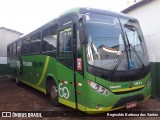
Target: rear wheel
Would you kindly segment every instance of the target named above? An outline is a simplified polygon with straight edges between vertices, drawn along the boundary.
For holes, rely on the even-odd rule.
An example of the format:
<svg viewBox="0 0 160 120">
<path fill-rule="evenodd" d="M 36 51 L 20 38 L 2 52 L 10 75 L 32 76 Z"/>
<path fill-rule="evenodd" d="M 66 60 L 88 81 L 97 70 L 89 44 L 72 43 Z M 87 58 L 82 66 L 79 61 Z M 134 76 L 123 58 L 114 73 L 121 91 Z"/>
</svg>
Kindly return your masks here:
<svg viewBox="0 0 160 120">
<path fill-rule="evenodd" d="M 50 81 L 49 84 L 49 93 L 50 99 L 52 103 L 55 107 L 58 107 L 60 105 L 58 101 L 58 90 L 56 84 L 52 81 Z"/>
</svg>

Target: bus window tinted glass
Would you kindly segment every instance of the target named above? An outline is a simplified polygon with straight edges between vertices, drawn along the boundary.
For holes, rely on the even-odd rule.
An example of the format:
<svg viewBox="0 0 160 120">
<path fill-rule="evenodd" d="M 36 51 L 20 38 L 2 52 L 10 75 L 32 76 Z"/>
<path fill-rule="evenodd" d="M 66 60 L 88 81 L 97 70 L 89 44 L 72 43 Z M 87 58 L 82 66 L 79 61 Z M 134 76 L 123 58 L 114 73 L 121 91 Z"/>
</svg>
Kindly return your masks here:
<svg viewBox="0 0 160 120">
<path fill-rule="evenodd" d="M 70 28 L 66 28 L 68 29 L 61 30 L 59 33 L 59 52 L 58 57 L 59 55 L 59 60 L 69 67 L 71 67 L 72 69 L 73 65 L 72 50 L 71 48 L 72 42 L 71 43 L 72 39 L 72 29 Z"/>
<path fill-rule="evenodd" d="M 41 33 L 39 33 L 41 32 L 37 33 L 31 37 L 31 53 L 40 53 L 41 43 Z"/>
<path fill-rule="evenodd" d="M 23 54 L 30 54 L 30 39 L 28 38 L 29 39 L 24 39 L 23 42 Z"/>
<path fill-rule="evenodd" d="M 10 55 L 10 46 L 7 46 L 7 57 L 11 56 Z"/>
<path fill-rule="evenodd" d="M 10 48 L 10 57 L 12 57 L 13 53 L 12 47 L 13 48 L 11 43 Z"/>
<path fill-rule="evenodd" d="M 57 47 L 57 27 L 59 26 L 55 25 L 49 27 L 43 31 L 43 39 L 42 48 L 42 52 L 55 52 Z"/>
<path fill-rule="evenodd" d="M 20 55 L 21 53 L 22 41 L 18 41 L 17 44 L 17 55 Z"/>
<path fill-rule="evenodd" d="M 14 43 L 13 46 L 13 56 L 16 56 L 16 43 Z"/>
<path fill-rule="evenodd" d="M 77 30 L 77 51 L 81 51 L 81 45 L 79 35 L 79 30 Z"/>
<path fill-rule="evenodd" d="M 71 52 L 71 28 L 67 28 L 69 29 L 65 29 L 61 31 L 59 37 L 60 37 L 59 42 L 59 52 L 63 52 L 61 53 L 65 52 L 68 53 L 66 52 Z"/>
</svg>

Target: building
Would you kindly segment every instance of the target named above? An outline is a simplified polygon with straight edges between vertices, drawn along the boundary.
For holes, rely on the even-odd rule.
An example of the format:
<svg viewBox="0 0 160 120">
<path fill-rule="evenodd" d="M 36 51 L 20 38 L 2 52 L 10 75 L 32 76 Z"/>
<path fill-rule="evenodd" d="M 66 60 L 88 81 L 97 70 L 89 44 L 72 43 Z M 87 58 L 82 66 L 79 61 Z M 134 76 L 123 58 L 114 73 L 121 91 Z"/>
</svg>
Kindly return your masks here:
<svg viewBox="0 0 160 120">
<path fill-rule="evenodd" d="M 147 47 L 149 55 L 150 62 L 160 62 L 160 55 L 158 49 L 159 49 L 160 41 L 160 21 L 160 15 L 157 14 L 159 10 L 160 6 L 160 0 L 143 0 L 139 2 L 138 2 L 135 4 L 131 6 L 130 6 L 122 11 L 121 12 L 129 15 L 133 17 L 134 17 L 139 20 L 141 28 L 142 28 L 143 33 L 145 37 Z"/>
<path fill-rule="evenodd" d="M 139 20 L 140 24 L 141 27 L 145 38 L 146 44 L 148 51 L 149 57 L 152 67 L 152 96 L 157 97 L 155 98 L 160 98 L 160 93 L 159 95 L 160 89 L 160 78 L 159 74 L 160 70 L 160 50 L 159 52 L 160 46 L 160 16 L 158 10 L 159 12 L 160 4 L 160 0 L 143 0 L 139 2 L 138 2 L 133 5 L 130 6 L 122 11 L 121 12 L 129 15 L 134 17 Z"/>
<path fill-rule="evenodd" d="M 7 45 L 11 42 L 15 40 L 21 36 L 22 34 L 23 36 L 23 34 L 14 30 L 9 29 L 4 27 L 0 27 L 0 75 L 1 75 L 7 71 L 3 70 L 6 69 L 7 61 Z"/>
</svg>

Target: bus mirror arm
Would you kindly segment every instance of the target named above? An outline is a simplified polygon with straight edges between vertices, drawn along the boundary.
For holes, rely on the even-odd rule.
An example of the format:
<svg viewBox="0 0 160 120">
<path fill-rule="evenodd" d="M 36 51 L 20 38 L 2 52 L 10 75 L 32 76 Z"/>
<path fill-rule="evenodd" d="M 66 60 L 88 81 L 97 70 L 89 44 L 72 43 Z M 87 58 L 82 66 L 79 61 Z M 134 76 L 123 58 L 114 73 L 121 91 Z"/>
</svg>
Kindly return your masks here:
<svg viewBox="0 0 160 120">
<path fill-rule="evenodd" d="M 79 36 L 81 44 L 88 44 L 87 36 L 86 27 L 85 15 L 84 15 L 80 17 L 79 20 L 79 25 L 78 23 L 79 31 Z"/>
</svg>

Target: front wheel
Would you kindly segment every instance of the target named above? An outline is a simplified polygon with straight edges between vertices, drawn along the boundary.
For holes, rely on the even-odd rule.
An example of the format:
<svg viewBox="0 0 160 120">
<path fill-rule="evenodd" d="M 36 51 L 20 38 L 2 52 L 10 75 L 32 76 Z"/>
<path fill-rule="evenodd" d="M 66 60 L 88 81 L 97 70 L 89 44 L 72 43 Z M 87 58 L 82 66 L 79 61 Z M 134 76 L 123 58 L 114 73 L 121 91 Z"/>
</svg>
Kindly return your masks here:
<svg viewBox="0 0 160 120">
<path fill-rule="evenodd" d="M 50 99 L 52 103 L 55 107 L 58 107 L 60 105 L 58 101 L 58 90 L 56 85 L 52 80 L 49 85 L 49 93 Z"/>
</svg>

